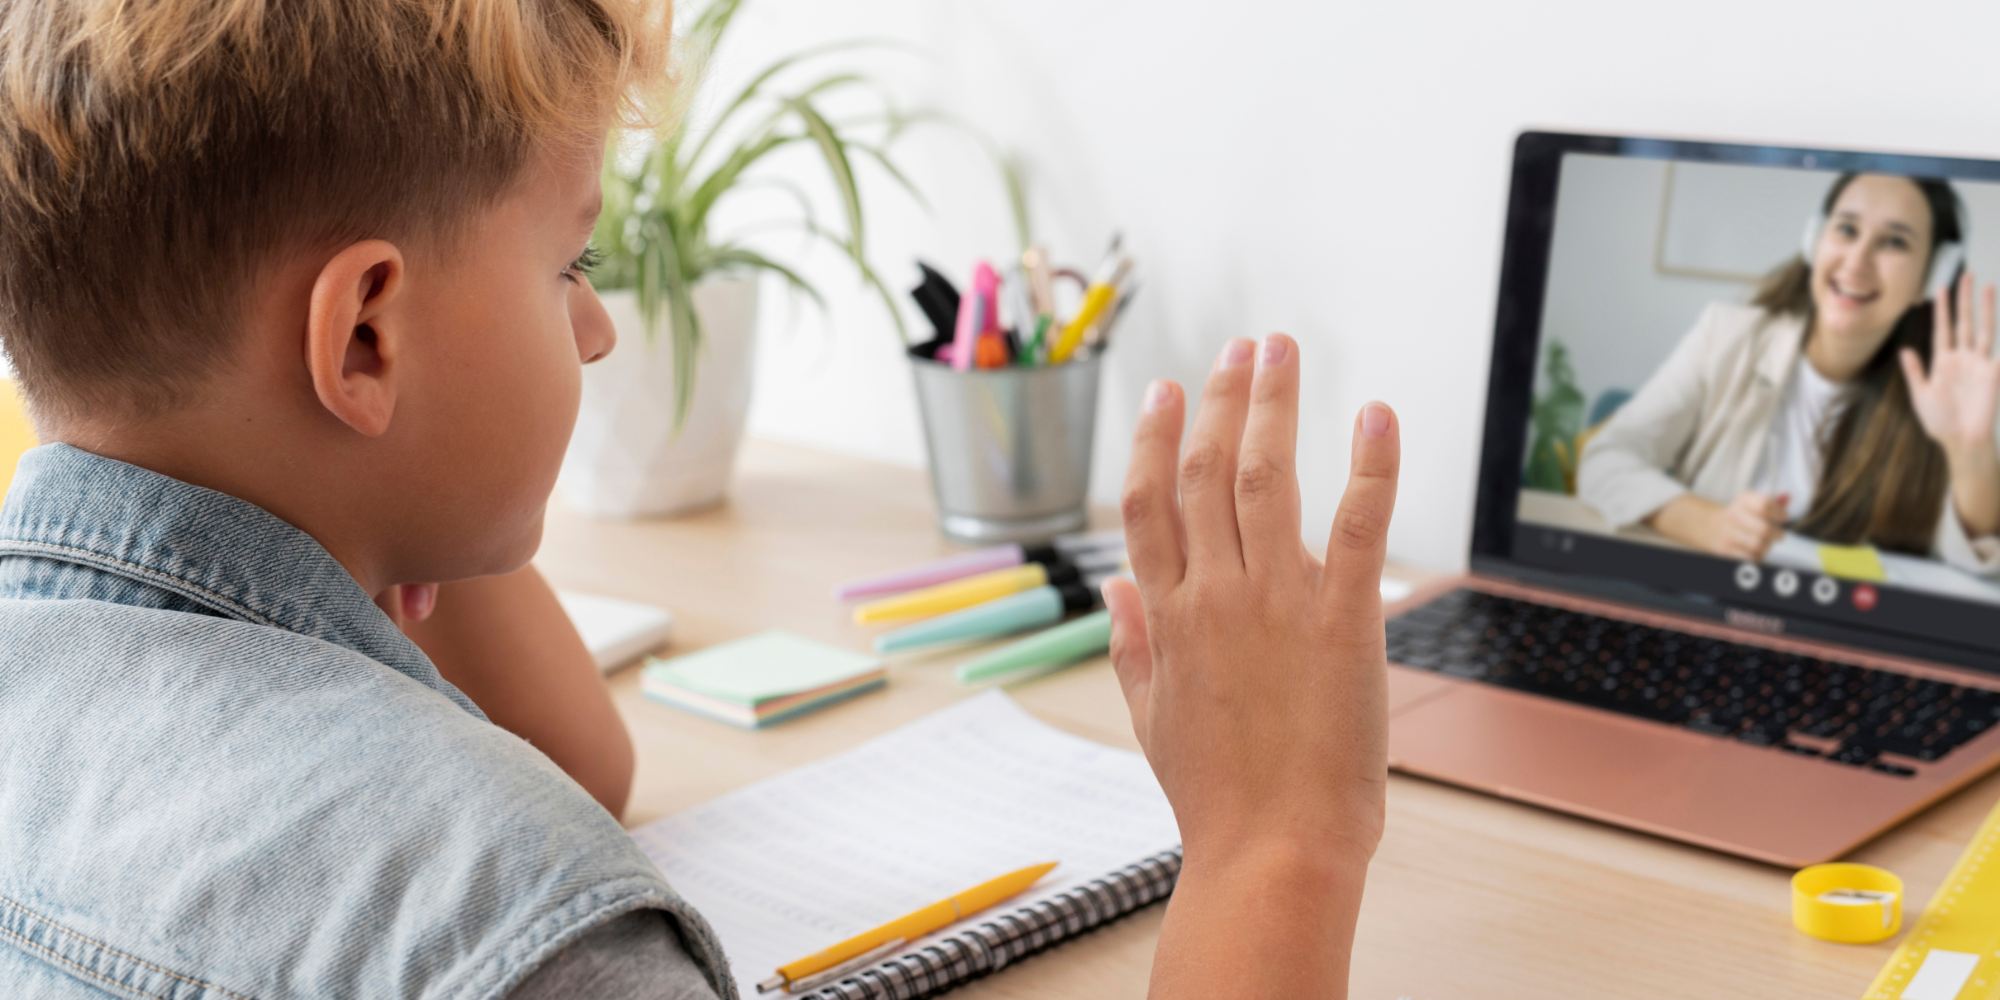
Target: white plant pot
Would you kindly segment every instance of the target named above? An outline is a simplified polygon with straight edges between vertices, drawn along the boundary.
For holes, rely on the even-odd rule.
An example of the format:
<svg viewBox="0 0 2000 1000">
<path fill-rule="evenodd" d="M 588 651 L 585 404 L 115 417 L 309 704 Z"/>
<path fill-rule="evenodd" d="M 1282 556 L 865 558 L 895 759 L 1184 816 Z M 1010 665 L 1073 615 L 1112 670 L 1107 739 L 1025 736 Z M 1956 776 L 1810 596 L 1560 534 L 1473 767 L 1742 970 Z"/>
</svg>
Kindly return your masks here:
<svg viewBox="0 0 2000 1000">
<path fill-rule="evenodd" d="M 693 304 L 702 321 L 703 341 L 697 356 L 693 395 L 685 425 L 674 435 L 674 367 L 669 318 L 663 316 L 655 336 L 646 337 L 634 291 L 607 291 L 600 295 L 617 331 L 617 346 L 608 357 L 584 368 L 580 413 L 556 486 L 566 503 L 583 512 L 602 517 L 633 518 L 689 512 L 719 502 L 725 494 L 743 434 L 751 394 L 758 287 L 754 276 L 703 281 L 694 288 Z"/>
</svg>

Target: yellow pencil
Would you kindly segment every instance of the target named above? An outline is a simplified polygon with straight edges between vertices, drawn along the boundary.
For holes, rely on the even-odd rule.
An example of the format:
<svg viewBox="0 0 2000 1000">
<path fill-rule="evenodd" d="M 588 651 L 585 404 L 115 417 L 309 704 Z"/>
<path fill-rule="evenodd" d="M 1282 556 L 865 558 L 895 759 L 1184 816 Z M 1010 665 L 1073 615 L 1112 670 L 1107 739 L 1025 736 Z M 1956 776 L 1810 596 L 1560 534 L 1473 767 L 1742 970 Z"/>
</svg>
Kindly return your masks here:
<svg viewBox="0 0 2000 1000">
<path fill-rule="evenodd" d="M 868 624 L 892 619 L 940 615 L 1048 584 L 1049 579 L 1046 567 L 1038 563 L 1029 563 L 858 605 L 852 616 L 856 624 Z"/>
<path fill-rule="evenodd" d="M 875 952 L 882 951 L 889 945 L 915 940 L 1014 896 L 1027 889 L 1056 866 L 1056 861 L 1027 867 L 991 880 L 844 941 L 820 952 L 777 968 L 775 976 L 757 984 L 760 993 L 789 988 L 803 980 Z"/>
<path fill-rule="evenodd" d="M 1084 336 L 1090 327 L 1111 305 L 1118 291 L 1116 287 L 1108 284 L 1095 284 L 1088 289 L 1084 302 L 1077 315 L 1065 328 L 1061 337 L 1050 354 L 1050 364 L 1065 363 L 1083 341 Z"/>
<path fill-rule="evenodd" d="M 1049 365 L 1065 363 L 1083 343 L 1085 335 L 1110 309 L 1122 291 L 1133 265 L 1132 258 L 1117 251 L 1117 240 L 1088 284 L 1083 302 L 1077 314 L 1064 329 L 1060 338 L 1051 348 Z"/>
</svg>

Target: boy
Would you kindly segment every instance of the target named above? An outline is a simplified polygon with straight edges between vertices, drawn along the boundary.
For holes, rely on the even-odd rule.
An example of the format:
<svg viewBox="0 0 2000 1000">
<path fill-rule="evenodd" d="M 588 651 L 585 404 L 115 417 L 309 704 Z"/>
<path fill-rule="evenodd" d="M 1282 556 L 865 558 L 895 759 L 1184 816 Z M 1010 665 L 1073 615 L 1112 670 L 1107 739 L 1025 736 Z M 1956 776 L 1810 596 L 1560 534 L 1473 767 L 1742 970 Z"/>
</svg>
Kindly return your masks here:
<svg viewBox="0 0 2000 1000">
<path fill-rule="evenodd" d="M 526 566 L 576 407 L 580 367 L 612 349 L 612 330 L 583 274 L 606 128 L 655 108 L 669 13 L 646 0 L 10 0 L 0 4 L 0 334 L 46 444 L 23 459 L 0 521 L 0 992 L 15 998 L 728 997 L 735 992 L 715 936 L 640 855 L 615 821 L 629 787 L 631 747 L 545 585 Z M 1299 366 L 1289 338 L 1226 346 L 1182 460 L 1183 399 L 1170 382 L 1149 389 L 1124 508 L 1140 585 L 1111 587 L 1116 663 L 1140 737 L 1180 818 L 1187 863 L 1161 939 L 1153 989 L 1162 996 L 1339 994 L 1366 863 L 1381 832 L 1383 772 L 1382 627 L 1375 585 L 1394 488 L 1398 436 L 1390 412 L 1374 403 L 1358 418 L 1353 476 L 1324 569 L 1301 547 L 1293 458 Z"/>
</svg>

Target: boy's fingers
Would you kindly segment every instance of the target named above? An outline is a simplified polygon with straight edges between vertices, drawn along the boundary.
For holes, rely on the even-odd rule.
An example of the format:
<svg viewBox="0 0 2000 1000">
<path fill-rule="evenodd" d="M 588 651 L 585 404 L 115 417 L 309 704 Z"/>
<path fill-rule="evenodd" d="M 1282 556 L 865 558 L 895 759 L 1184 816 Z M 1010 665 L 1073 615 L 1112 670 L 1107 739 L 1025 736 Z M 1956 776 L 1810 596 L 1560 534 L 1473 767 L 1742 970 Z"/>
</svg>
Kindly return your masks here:
<svg viewBox="0 0 2000 1000">
<path fill-rule="evenodd" d="M 1300 502 L 1295 463 L 1298 412 L 1299 370 L 1296 344 L 1284 334 L 1272 334 L 1260 345 L 1234 483 L 1236 512 L 1245 565 L 1252 568 L 1287 560 L 1295 567 L 1300 546 Z"/>
<path fill-rule="evenodd" d="M 1187 447 L 1180 461 L 1180 489 L 1188 558 L 1192 565 L 1214 564 L 1232 568 L 1242 564 L 1242 551 L 1237 526 L 1234 497 L 1237 460 L 1247 410 L 1255 343 L 1238 337 L 1226 344 L 1206 385 Z"/>
<path fill-rule="evenodd" d="M 1112 619 L 1112 631 L 1110 657 L 1131 715 L 1136 735 L 1144 748 L 1147 738 L 1147 716 L 1153 667 L 1142 601 L 1138 589 L 1131 581 L 1121 577 L 1112 577 L 1103 584 L 1103 597 Z"/>
<path fill-rule="evenodd" d="M 1386 404 L 1371 402 L 1364 407 L 1356 422 L 1350 476 L 1333 523 L 1321 585 L 1322 595 L 1337 622 L 1359 624 L 1380 619 L 1380 578 L 1386 552 L 1386 538 L 1395 502 L 1400 461 L 1399 427 L 1393 411 Z"/>
<path fill-rule="evenodd" d="M 1177 586 L 1185 572 L 1185 553 L 1182 524 L 1177 497 L 1177 468 L 1183 420 L 1184 403 L 1179 385 L 1167 380 L 1156 380 L 1148 386 L 1135 432 L 1133 452 L 1121 498 L 1121 513 L 1129 557 L 1135 573 L 1149 591 Z"/>
</svg>

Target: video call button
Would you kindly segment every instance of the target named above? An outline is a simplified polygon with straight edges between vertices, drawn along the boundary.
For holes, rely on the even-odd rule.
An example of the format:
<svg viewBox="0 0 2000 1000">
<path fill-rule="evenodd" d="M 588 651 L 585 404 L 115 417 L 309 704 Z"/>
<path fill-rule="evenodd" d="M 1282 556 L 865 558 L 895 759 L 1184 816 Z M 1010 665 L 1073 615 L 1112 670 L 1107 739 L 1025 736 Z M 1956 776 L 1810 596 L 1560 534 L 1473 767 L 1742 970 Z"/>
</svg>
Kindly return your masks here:
<svg viewBox="0 0 2000 1000">
<path fill-rule="evenodd" d="M 1773 580 L 1773 590 L 1780 598 L 1792 598 L 1798 591 L 1800 581 L 1797 574 L 1793 570 L 1785 569 L 1775 573 Z"/>
<path fill-rule="evenodd" d="M 1820 576 L 1814 582 L 1811 588 L 1811 596 L 1818 603 L 1822 605 L 1831 605 L 1837 601 L 1839 596 L 1839 585 L 1832 577 Z"/>
<path fill-rule="evenodd" d="M 1735 582 L 1739 589 L 1746 591 L 1755 591 L 1761 582 L 1762 574 L 1760 569 L 1755 563 L 1745 563 L 1739 564 L 1734 573 Z"/>
</svg>

